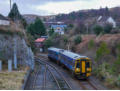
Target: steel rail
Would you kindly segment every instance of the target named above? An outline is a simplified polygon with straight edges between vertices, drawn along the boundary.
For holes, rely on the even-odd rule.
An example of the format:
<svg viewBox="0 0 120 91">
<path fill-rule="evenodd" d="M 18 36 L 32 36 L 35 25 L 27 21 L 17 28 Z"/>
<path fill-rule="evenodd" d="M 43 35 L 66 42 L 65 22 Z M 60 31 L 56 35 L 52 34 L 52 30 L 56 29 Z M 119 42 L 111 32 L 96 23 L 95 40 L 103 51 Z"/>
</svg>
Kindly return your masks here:
<svg viewBox="0 0 120 91">
<path fill-rule="evenodd" d="M 39 61 L 37 60 L 39 63 L 41 60 L 41 62 L 42 62 L 49 65 L 50 66 L 55 69 L 57 73 L 61 76 L 69 88 L 72 89 L 70 85 L 68 83 L 64 77 L 56 68 L 56 67 L 47 62 L 43 61 L 42 60 L 44 59 L 40 60 L 42 59 L 38 58 L 40 61 Z M 36 58 L 38 57 L 34 57 Z"/>
<path fill-rule="evenodd" d="M 57 84 L 57 85 L 60 91 L 61 89 L 61 88 L 58 81 L 50 69 L 47 70 L 50 72 L 54 79 Z"/>
<path fill-rule="evenodd" d="M 36 74 L 35 72 L 33 73 L 34 75 L 35 80 L 34 78 L 33 83 L 32 87 L 34 90 L 36 82 L 38 74 L 39 74 L 39 71 L 36 70 Z M 40 69 L 40 66 L 39 67 Z"/>
<path fill-rule="evenodd" d="M 58 81 L 57 80 L 53 73 L 48 69 L 48 65 L 43 63 L 41 64 L 44 64 L 46 68 L 44 75 L 44 80 L 43 89 L 47 88 L 46 87 L 46 75 L 47 69 L 53 77 L 53 78 L 55 81 L 60 91 L 61 89 L 61 88 Z M 36 61 L 40 63 L 39 64 L 41 63 L 39 61 Z"/>
<path fill-rule="evenodd" d="M 87 82 L 96 90 L 98 90 L 96 86 L 95 86 L 88 80 Z"/>
<path fill-rule="evenodd" d="M 44 79 L 43 88 L 44 90 L 46 87 L 46 77 L 47 69 L 47 65 L 45 65 Z"/>
</svg>

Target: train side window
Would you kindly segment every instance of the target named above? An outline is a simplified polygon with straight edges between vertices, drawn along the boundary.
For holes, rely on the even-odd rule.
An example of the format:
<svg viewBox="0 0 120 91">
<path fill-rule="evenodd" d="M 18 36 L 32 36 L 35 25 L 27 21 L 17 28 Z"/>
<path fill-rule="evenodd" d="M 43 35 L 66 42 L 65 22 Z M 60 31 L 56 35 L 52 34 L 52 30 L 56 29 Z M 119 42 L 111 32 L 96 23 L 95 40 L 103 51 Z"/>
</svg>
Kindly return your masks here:
<svg viewBox="0 0 120 91">
<path fill-rule="evenodd" d="M 86 67 L 89 68 L 90 66 L 90 62 L 86 62 Z"/>
</svg>

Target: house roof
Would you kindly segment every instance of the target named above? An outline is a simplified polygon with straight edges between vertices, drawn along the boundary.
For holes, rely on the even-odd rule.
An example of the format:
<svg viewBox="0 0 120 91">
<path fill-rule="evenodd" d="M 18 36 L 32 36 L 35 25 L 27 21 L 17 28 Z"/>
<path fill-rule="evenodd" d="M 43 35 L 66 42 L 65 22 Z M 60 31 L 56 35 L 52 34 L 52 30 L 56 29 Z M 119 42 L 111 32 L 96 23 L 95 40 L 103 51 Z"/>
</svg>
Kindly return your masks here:
<svg viewBox="0 0 120 91">
<path fill-rule="evenodd" d="M 0 14 L 0 20 L 9 20 L 7 18 Z"/>
<path fill-rule="evenodd" d="M 98 18 L 99 23 L 100 22 L 104 22 L 108 20 L 106 19 L 110 18 L 106 16 L 101 16 L 99 17 Z"/>
<path fill-rule="evenodd" d="M 45 38 L 39 38 L 34 41 L 36 42 L 44 42 L 45 40 Z"/>
<path fill-rule="evenodd" d="M 99 22 L 105 22 L 110 20 L 111 22 L 111 20 L 114 21 L 114 20 L 111 16 L 107 17 L 109 16 L 99 16 L 97 20 Z"/>
<path fill-rule="evenodd" d="M 68 26 L 66 25 L 51 25 L 52 28 L 56 28 L 59 27 L 64 28 Z"/>
</svg>

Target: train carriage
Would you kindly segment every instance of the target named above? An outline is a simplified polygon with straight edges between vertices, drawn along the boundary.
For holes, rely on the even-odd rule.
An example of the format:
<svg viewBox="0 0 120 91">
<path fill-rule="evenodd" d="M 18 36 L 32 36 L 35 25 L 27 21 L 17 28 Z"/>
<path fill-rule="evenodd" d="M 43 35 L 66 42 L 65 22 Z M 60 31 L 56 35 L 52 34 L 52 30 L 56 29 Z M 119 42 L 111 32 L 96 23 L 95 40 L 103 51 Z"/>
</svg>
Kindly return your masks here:
<svg viewBox="0 0 120 91">
<path fill-rule="evenodd" d="M 88 57 L 79 55 L 75 53 L 65 50 L 65 51 L 59 54 L 60 56 L 60 62 L 63 63 L 66 67 L 72 71 L 74 75 L 80 78 L 86 78 L 90 76 L 91 74 L 91 61 Z"/>
<path fill-rule="evenodd" d="M 58 61 L 59 59 L 59 51 L 62 49 L 54 48 L 48 48 L 48 57 L 51 59 Z"/>
<path fill-rule="evenodd" d="M 57 61 L 57 62 L 61 62 L 60 63 L 65 65 L 68 69 L 72 71 L 73 75 L 80 78 L 88 78 L 91 74 L 92 69 L 91 66 L 91 61 L 88 57 L 79 55 L 75 53 L 65 50 L 56 48 L 49 48 L 48 51 L 48 56 L 51 60 L 51 58 Z"/>
</svg>

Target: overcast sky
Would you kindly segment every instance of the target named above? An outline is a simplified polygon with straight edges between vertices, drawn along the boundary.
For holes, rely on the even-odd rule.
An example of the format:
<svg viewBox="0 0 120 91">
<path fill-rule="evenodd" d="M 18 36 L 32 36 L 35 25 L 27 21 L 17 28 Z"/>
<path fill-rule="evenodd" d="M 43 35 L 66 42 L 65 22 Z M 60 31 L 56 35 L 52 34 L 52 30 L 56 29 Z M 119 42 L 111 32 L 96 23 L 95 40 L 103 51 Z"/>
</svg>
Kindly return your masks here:
<svg viewBox="0 0 120 91">
<path fill-rule="evenodd" d="M 63 13 L 68 13 L 74 11 L 76 11 L 84 9 L 97 9 L 101 7 L 106 7 L 106 6 L 110 8 L 113 7 L 120 6 L 120 0 L 12 0 L 12 3 L 16 2 L 18 6 L 19 10 L 21 14 L 30 14 L 45 15 L 49 15 Z M 8 15 L 10 9 L 8 8 L 10 7 L 9 4 L 9 0 L 0 0 L 0 13 L 6 16 L 7 15 Z"/>
</svg>

